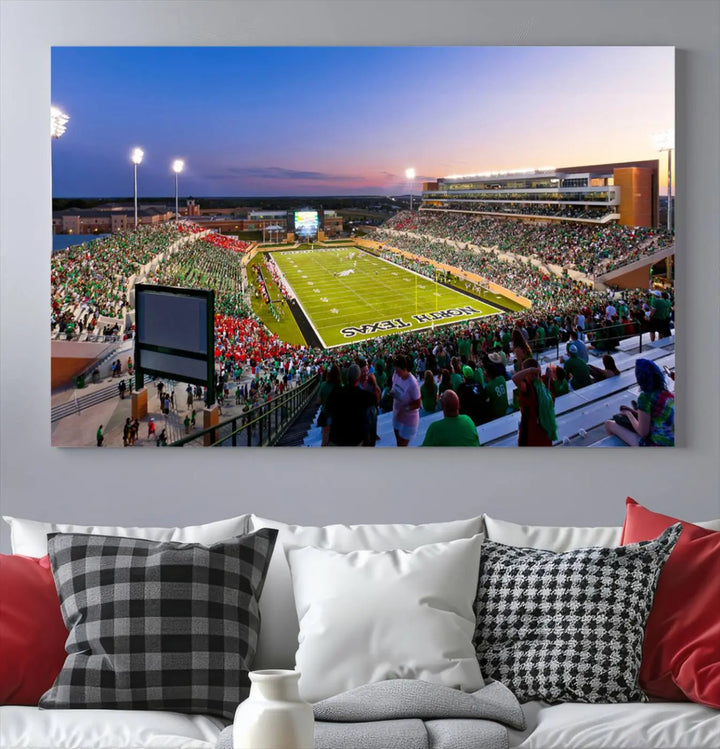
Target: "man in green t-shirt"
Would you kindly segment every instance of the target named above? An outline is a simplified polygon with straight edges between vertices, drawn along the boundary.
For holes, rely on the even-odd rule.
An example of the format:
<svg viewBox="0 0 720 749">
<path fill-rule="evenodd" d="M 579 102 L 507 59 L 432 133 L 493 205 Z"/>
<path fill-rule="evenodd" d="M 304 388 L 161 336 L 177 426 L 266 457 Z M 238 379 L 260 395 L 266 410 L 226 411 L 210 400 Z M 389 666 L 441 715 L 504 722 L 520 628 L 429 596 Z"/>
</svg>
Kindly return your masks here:
<svg viewBox="0 0 720 749">
<path fill-rule="evenodd" d="M 572 343 L 568 346 L 569 359 L 563 364 L 564 368 L 573 390 L 577 390 L 591 384 L 591 377 L 588 365 L 578 357 L 578 350 L 576 344 Z"/>
<path fill-rule="evenodd" d="M 502 373 L 503 366 L 501 356 L 497 351 L 489 354 L 488 378 L 489 380 L 485 387 L 485 392 L 489 400 L 489 408 L 492 420 L 500 417 L 506 415 L 509 404 L 508 400 L 506 379 Z"/>
<path fill-rule="evenodd" d="M 458 353 L 460 357 L 465 356 L 466 361 L 471 355 L 471 347 L 472 341 L 467 333 L 463 337 L 458 338 Z"/>
<path fill-rule="evenodd" d="M 657 332 L 660 338 L 669 337 L 671 334 L 670 330 L 671 304 L 669 300 L 669 296 L 667 292 L 663 292 L 661 296 L 654 295 L 650 302 L 651 314 L 651 324 L 654 331 Z"/>
<path fill-rule="evenodd" d="M 452 390 L 446 390 L 441 397 L 441 403 L 443 411 L 443 419 L 430 424 L 426 433 L 422 446 L 442 446 L 475 447 L 479 446 L 479 441 L 477 431 L 472 419 L 468 415 L 459 414 L 460 403 L 457 394 Z"/>
</svg>

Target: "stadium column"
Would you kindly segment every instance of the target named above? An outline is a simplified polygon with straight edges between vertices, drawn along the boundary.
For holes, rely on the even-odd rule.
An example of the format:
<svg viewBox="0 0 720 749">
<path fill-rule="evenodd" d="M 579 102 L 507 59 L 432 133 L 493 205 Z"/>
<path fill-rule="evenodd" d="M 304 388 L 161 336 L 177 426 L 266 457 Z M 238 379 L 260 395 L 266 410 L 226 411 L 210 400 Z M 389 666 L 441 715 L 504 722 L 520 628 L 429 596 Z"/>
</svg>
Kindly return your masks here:
<svg viewBox="0 0 720 749">
<path fill-rule="evenodd" d="M 203 413 L 203 429 L 206 430 L 218 425 L 219 421 L 219 406 L 215 403 L 209 407 L 204 408 Z M 211 446 L 217 439 L 217 432 L 207 432 L 203 438 L 203 443 L 205 447 Z"/>
<path fill-rule="evenodd" d="M 144 387 L 131 393 L 131 415 L 132 419 L 142 419 L 148 414 L 148 393 L 147 388 Z"/>
</svg>

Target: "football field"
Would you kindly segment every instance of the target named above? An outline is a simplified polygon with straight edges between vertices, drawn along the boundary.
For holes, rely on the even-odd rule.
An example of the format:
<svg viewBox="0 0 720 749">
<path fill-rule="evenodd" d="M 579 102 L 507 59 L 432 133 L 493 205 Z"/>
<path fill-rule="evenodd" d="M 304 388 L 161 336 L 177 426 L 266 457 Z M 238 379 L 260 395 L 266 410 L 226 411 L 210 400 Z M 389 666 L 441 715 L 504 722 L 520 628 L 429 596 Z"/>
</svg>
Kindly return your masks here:
<svg viewBox="0 0 720 749">
<path fill-rule="evenodd" d="M 448 288 L 425 277 L 352 247 L 328 250 L 303 250 L 271 253 L 273 258 L 289 284 L 305 314 L 325 347 L 332 347 L 389 334 L 470 320 L 499 313 L 498 309 L 453 289 Z"/>
</svg>

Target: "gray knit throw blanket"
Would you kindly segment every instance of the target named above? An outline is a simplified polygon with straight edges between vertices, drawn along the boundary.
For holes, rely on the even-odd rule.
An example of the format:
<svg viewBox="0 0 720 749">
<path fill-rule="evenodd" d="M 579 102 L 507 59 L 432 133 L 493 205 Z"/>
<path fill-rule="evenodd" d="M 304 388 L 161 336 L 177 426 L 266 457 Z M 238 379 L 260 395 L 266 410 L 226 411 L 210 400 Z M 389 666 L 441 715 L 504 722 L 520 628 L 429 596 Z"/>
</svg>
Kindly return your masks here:
<svg viewBox="0 0 720 749">
<path fill-rule="evenodd" d="M 524 730 L 525 721 L 521 706 L 513 694 L 499 682 L 490 682 L 474 693 L 465 693 L 443 686 L 417 680 L 396 679 L 365 685 L 313 704 L 315 720 L 315 749 L 509 749 L 507 727 Z M 232 749 L 232 724 L 220 733 L 215 749 Z"/>
</svg>

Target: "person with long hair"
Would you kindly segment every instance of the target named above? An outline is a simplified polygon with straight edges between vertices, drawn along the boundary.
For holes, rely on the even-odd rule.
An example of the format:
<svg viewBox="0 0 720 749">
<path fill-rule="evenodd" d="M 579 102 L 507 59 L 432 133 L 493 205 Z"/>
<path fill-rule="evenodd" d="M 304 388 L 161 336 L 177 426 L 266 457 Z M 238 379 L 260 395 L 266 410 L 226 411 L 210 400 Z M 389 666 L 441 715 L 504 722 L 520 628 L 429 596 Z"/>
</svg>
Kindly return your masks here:
<svg viewBox="0 0 720 749">
<path fill-rule="evenodd" d="M 516 384 L 521 415 L 520 425 L 518 435 L 518 446 L 538 446 L 549 447 L 557 437 L 557 429 L 553 401 L 552 397 L 541 379 L 541 370 L 537 360 L 528 357 L 524 362 L 524 368 L 519 372 L 513 375 L 512 381 Z"/>
<path fill-rule="evenodd" d="M 604 354 L 602 358 L 603 367 L 599 368 L 594 365 L 588 365 L 591 377 L 596 382 L 612 377 L 619 376 L 620 372 L 612 355 L 610 354 Z"/>
<path fill-rule="evenodd" d="M 432 370 L 426 369 L 423 378 L 423 383 L 420 388 L 421 392 L 422 412 L 426 414 L 430 414 L 436 412 L 438 397 L 438 387 L 435 381 Z"/>
<path fill-rule="evenodd" d="M 612 419 L 605 422 L 605 428 L 608 435 L 614 435 L 630 446 L 674 446 L 674 394 L 667 389 L 664 373 L 655 362 L 645 359 L 638 359 L 635 364 L 635 374 L 637 383 L 641 391 L 635 408 L 623 405 L 619 409 L 627 416 L 631 429 L 621 425 Z"/>
<path fill-rule="evenodd" d="M 514 368 L 515 372 L 521 372 L 524 368 L 524 361 L 527 359 L 532 358 L 533 354 L 530 346 L 520 330 L 517 328 L 512 329 L 512 351 L 514 355 Z"/>
</svg>

